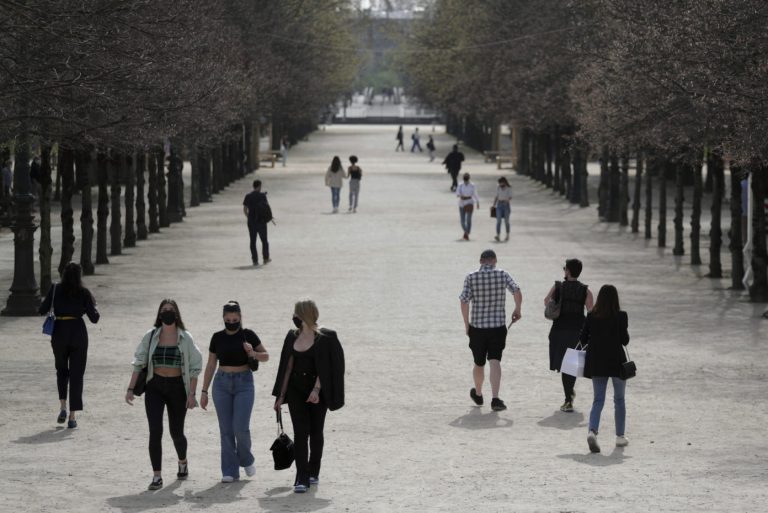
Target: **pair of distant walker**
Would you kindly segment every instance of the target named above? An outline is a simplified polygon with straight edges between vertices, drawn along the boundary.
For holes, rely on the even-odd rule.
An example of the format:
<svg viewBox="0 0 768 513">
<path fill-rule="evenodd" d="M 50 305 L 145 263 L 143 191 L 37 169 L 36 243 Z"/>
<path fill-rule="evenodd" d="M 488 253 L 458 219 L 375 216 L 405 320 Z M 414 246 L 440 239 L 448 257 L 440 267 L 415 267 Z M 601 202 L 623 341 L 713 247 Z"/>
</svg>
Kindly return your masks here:
<svg viewBox="0 0 768 513">
<path fill-rule="evenodd" d="M 472 226 L 472 219 L 475 208 L 479 210 L 480 205 L 476 187 L 470 180 L 470 174 L 466 172 L 463 176 L 463 182 L 456 187 L 455 193 L 458 198 L 458 203 L 460 219 L 460 223 L 463 231 L 463 239 L 468 241 Z M 497 189 L 493 204 L 491 208 L 491 216 L 496 218 L 496 234 L 494 238 L 497 242 L 501 240 L 501 228 L 502 220 L 505 224 L 506 234 L 504 241 L 508 241 L 510 236 L 510 212 L 511 188 L 508 180 L 504 177 L 499 177 Z"/>
<path fill-rule="evenodd" d="M 349 205 L 348 212 L 353 213 L 357 213 L 358 202 L 360 191 L 360 185 L 362 177 L 362 169 L 357 165 L 358 159 L 355 155 L 349 156 L 350 165 L 345 173 L 343 166 L 339 157 L 334 156 L 325 176 L 325 185 L 331 188 L 331 194 L 333 213 L 338 213 L 340 204 L 340 193 L 343 186 L 343 180 L 349 178 Z"/>
</svg>

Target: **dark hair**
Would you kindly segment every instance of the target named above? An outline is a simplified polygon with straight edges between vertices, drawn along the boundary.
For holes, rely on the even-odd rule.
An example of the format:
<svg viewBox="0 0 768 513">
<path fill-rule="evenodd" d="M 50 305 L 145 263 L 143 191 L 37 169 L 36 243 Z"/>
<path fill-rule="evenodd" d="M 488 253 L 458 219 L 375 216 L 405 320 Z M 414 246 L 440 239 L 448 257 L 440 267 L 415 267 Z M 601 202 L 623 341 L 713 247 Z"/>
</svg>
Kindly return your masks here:
<svg viewBox="0 0 768 513">
<path fill-rule="evenodd" d="M 255 189 L 260 188 L 262 184 L 261 180 L 257 180 L 259 179 L 253 181 L 253 188 Z"/>
<path fill-rule="evenodd" d="M 358 157 L 354 155 L 353 155 L 349 157 L 350 162 L 354 165 L 355 164 L 358 162 Z"/>
<path fill-rule="evenodd" d="M 468 173 L 464 173 L 463 176 L 463 180 L 465 181 L 469 181 L 470 179 L 470 174 Z"/>
<path fill-rule="evenodd" d="M 240 314 L 241 310 L 240 306 L 238 302 L 233 300 L 229 300 L 223 307 L 223 314 L 230 313 L 236 313 Z"/>
<path fill-rule="evenodd" d="M 157 328 L 161 327 L 162 323 L 160 316 L 160 314 L 164 306 L 168 304 L 172 305 L 176 314 L 176 326 L 181 329 L 186 329 L 181 316 L 180 311 L 177 304 L 175 300 L 168 298 L 162 300 L 158 308 L 156 319 L 154 326 Z"/>
<path fill-rule="evenodd" d="M 578 278 L 582 272 L 583 266 L 582 262 L 578 259 L 567 259 L 565 263 L 565 267 L 570 273 L 573 278 Z"/>
<path fill-rule="evenodd" d="M 334 156 L 331 165 L 331 171 L 335 173 L 341 170 L 342 168 L 342 164 L 340 159 L 338 156 Z"/>
<path fill-rule="evenodd" d="M 458 152 L 458 145 L 454 144 L 453 146 L 453 150 L 454 152 Z"/>
<path fill-rule="evenodd" d="M 616 287 L 607 283 L 601 287 L 596 301 L 591 313 L 593 317 L 605 319 L 616 316 L 620 310 L 620 306 L 618 294 Z"/>
<path fill-rule="evenodd" d="M 498 183 L 500 184 L 504 184 L 504 185 L 509 187 L 510 185 L 506 177 L 501 177 L 498 179 Z"/>
<path fill-rule="evenodd" d="M 62 275 L 60 285 L 66 295 L 71 296 L 75 296 L 83 289 L 82 282 L 82 268 L 79 263 L 69 262 L 65 267 Z"/>
</svg>

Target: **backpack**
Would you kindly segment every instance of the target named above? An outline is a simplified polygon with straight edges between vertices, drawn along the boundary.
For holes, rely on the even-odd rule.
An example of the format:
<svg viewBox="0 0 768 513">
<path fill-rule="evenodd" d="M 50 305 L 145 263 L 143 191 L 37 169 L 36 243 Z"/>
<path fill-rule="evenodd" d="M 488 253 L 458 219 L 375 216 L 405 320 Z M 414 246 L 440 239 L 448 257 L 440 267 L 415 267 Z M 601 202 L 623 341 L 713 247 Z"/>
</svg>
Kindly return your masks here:
<svg viewBox="0 0 768 513">
<path fill-rule="evenodd" d="M 259 222 L 267 223 L 273 220 L 273 216 L 270 205 L 266 199 L 257 203 L 256 208 L 256 217 Z"/>
</svg>

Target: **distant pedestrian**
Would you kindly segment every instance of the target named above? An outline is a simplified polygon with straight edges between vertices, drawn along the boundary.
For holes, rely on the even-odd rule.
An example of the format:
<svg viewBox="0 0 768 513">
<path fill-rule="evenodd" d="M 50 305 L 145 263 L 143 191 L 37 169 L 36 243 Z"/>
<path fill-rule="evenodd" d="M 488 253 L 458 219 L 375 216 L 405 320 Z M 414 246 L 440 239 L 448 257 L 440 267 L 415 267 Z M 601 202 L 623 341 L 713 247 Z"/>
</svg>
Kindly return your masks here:
<svg viewBox="0 0 768 513">
<path fill-rule="evenodd" d="M 282 135 L 280 142 L 280 149 L 282 164 L 283 167 L 285 167 L 287 162 L 287 155 L 290 144 L 287 135 Z"/>
<path fill-rule="evenodd" d="M 452 179 L 451 191 L 455 191 L 458 185 L 456 180 L 461 169 L 462 163 L 465 159 L 464 154 L 460 152 L 457 145 L 453 145 L 452 152 L 445 157 L 443 164 L 446 168 Z"/>
<path fill-rule="evenodd" d="M 360 185 L 362 174 L 362 169 L 357 164 L 358 158 L 353 155 L 348 158 L 351 164 L 348 169 L 349 185 L 350 189 L 349 194 L 349 211 L 356 213 L 356 209 L 358 205 L 358 201 L 360 190 Z"/>
<path fill-rule="evenodd" d="M 404 153 L 404 146 L 403 142 L 404 138 L 403 128 L 400 124 L 396 137 L 396 141 L 397 139 L 398 143 L 396 147 L 396 152 L 399 151 L 403 151 Z"/>
<path fill-rule="evenodd" d="M 343 350 L 335 331 L 318 327 L 318 308 L 311 299 L 296 302 L 292 321 L 296 328 L 289 331 L 285 339 L 281 354 L 279 366 L 272 393 L 276 398 L 273 409 L 280 411 L 281 405 L 287 402 L 294 430 L 296 477 L 294 484 L 294 493 L 304 493 L 313 485 L 318 485 L 324 445 L 324 424 L 327 411 L 340 409 L 344 404 L 344 379 L 345 367 Z"/>
<path fill-rule="evenodd" d="M 476 192 L 476 187 L 470 180 L 470 174 L 466 172 L 463 176 L 463 183 L 459 185 L 456 190 L 456 194 L 459 199 L 458 202 L 460 217 L 460 221 L 463 231 L 463 239 L 468 241 L 471 230 L 472 218 L 474 208 L 480 208 L 479 199 Z"/>
<path fill-rule="evenodd" d="M 258 265 L 258 254 L 256 244 L 257 236 L 261 239 L 263 262 L 265 265 L 271 261 L 270 257 L 267 226 L 269 222 L 273 220 L 271 208 L 267 199 L 267 194 L 261 190 L 262 184 L 261 180 L 254 180 L 253 185 L 253 190 L 244 197 L 243 204 L 243 209 L 247 220 L 250 242 L 250 249 L 253 265 Z"/>
<path fill-rule="evenodd" d="M 200 406 L 205 410 L 208 406 L 209 388 L 215 372 L 212 394 L 220 430 L 222 483 L 229 483 L 239 479 L 239 468 L 243 467 L 247 476 L 252 477 L 255 473 L 255 460 L 251 450 L 250 420 L 255 397 L 254 386 L 253 369 L 258 368 L 258 362 L 266 362 L 269 358 L 267 351 L 254 331 L 242 327 L 242 317 L 240 305 L 235 301 L 229 301 L 223 308 L 223 320 L 225 329 L 214 333 L 210 341 L 208 358 L 202 385 Z"/>
<path fill-rule="evenodd" d="M 338 156 L 334 156 L 325 176 L 325 184 L 331 188 L 333 213 L 337 213 L 338 211 L 340 200 L 340 194 L 343 184 L 343 180 L 346 176 L 340 159 Z"/>
<path fill-rule="evenodd" d="M 134 368 L 125 397 L 127 403 L 133 406 L 134 390 L 140 371 L 146 368 L 146 382 L 144 402 L 149 428 L 149 451 L 153 472 L 153 477 L 148 489 L 157 490 L 163 487 L 162 470 L 162 442 L 164 409 L 168 411 L 168 426 L 178 459 L 177 479 L 183 480 L 188 477 L 187 442 L 184 432 L 184 427 L 187 411 L 197 407 L 196 392 L 198 377 L 202 369 L 202 356 L 190 333 L 186 331 L 177 303 L 172 299 L 165 299 L 160 303 L 153 328 L 146 332 L 136 350 L 132 364 Z"/>
<path fill-rule="evenodd" d="M 430 162 L 434 161 L 435 157 L 435 146 L 432 134 L 428 136 L 428 141 L 426 145 L 427 149 L 428 149 L 430 158 Z"/>
<path fill-rule="evenodd" d="M 510 235 L 510 224 L 509 220 L 510 214 L 511 188 L 509 183 L 505 177 L 498 178 L 498 185 L 494 202 L 496 209 L 496 231 L 495 240 L 500 242 L 500 233 L 502 220 L 504 221 L 506 230 L 506 236 L 504 240 L 508 242 Z"/>
<path fill-rule="evenodd" d="M 578 281 L 583 268 L 582 262 L 578 259 L 566 259 L 563 269 L 565 279 L 561 282 L 556 282 L 550 290 L 544 300 L 545 305 L 553 298 L 560 303 L 560 313 L 557 319 L 553 320 L 549 335 L 550 370 L 560 372 L 562 362 L 568 348 L 575 348 L 585 319 L 585 311 L 590 312 L 593 306 L 593 296 L 587 285 Z M 562 383 L 565 399 L 559 411 L 572 412 L 575 395 L 575 387 L 576 377 L 561 372 Z"/>
<path fill-rule="evenodd" d="M 419 152 L 423 151 L 421 146 L 420 143 L 420 136 L 418 127 L 416 127 L 411 137 L 412 141 L 411 153 L 412 152 L 414 152 L 416 148 Z"/>
<path fill-rule="evenodd" d="M 628 321 L 627 312 L 621 311 L 617 289 L 612 285 L 604 285 L 600 290 L 593 310 L 587 317 L 580 335 L 580 342 L 586 346 L 586 354 L 584 376 L 593 380 L 594 399 L 589 419 L 588 445 L 591 452 L 601 452 L 597 439 L 601 414 L 603 408 L 609 377 L 612 382 L 614 392 L 616 443 L 617 448 L 629 445 L 625 434 L 626 414 L 625 399 L 626 381 L 619 377 L 622 365 L 627 359 L 624 347 L 629 344 Z"/>
<path fill-rule="evenodd" d="M 466 332 L 474 359 L 473 378 L 475 387 L 470 390 L 470 396 L 476 405 L 483 405 L 484 366 L 487 360 L 490 366 L 490 381 L 492 393 L 491 407 L 493 411 L 505 410 L 506 406 L 499 396 L 501 377 L 501 361 L 506 342 L 507 330 L 505 309 L 506 289 L 513 294 L 515 305 L 510 324 L 517 322 L 521 317 L 522 295 L 521 290 L 511 276 L 506 271 L 496 268 L 497 259 L 494 251 L 489 249 L 482 252 L 480 259 L 480 268 L 466 276 L 460 299 L 460 304 Z"/>
<path fill-rule="evenodd" d="M 4 162 L 1 173 L 2 173 L 2 187 L 3 197 L 10 198 L 13 178 L 13 173 L 11 169 L 11 162 L 12 161 L 8 160 Z"/>
<path fill-rule="evenodd" d="M 51 345 L 54 354 L 60 410 L 57 421 L 61 425 L 67 420 L 67 395 L 69 391 L 69 418 L 67 428 L 77 428 L 76 412 L 83 410 L 83 391 L 89 341 L 87 329 L 82 318 L 85 314 L 92 323 L 97 323 L 100 317 L 93 294 L 82 283 L 82 269 L 79 264 L 71 262 L 65 266 L 60 283 L 52 285 L 37 312 L 41 315 L 46 315 L 52 309 L 55 316 Z"/>
</svg>

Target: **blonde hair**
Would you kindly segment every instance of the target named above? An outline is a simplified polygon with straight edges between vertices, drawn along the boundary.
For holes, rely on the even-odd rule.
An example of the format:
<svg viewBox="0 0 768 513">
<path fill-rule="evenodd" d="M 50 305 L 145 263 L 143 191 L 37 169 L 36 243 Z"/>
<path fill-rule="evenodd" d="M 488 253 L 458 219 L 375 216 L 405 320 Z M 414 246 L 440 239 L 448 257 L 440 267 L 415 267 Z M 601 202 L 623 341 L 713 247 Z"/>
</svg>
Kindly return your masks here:
<svg viewBox="0 0 768 513">
<path fill-rule="evenodd" d="M 317 323 L 319 316 L 319 311 L 314 301 L 310 299 L 303 299 L 295 302 L 294 315 L 302 320 L 310 329 L 316 333 L 318 332 L 318 327 Z"/>
</svg>

